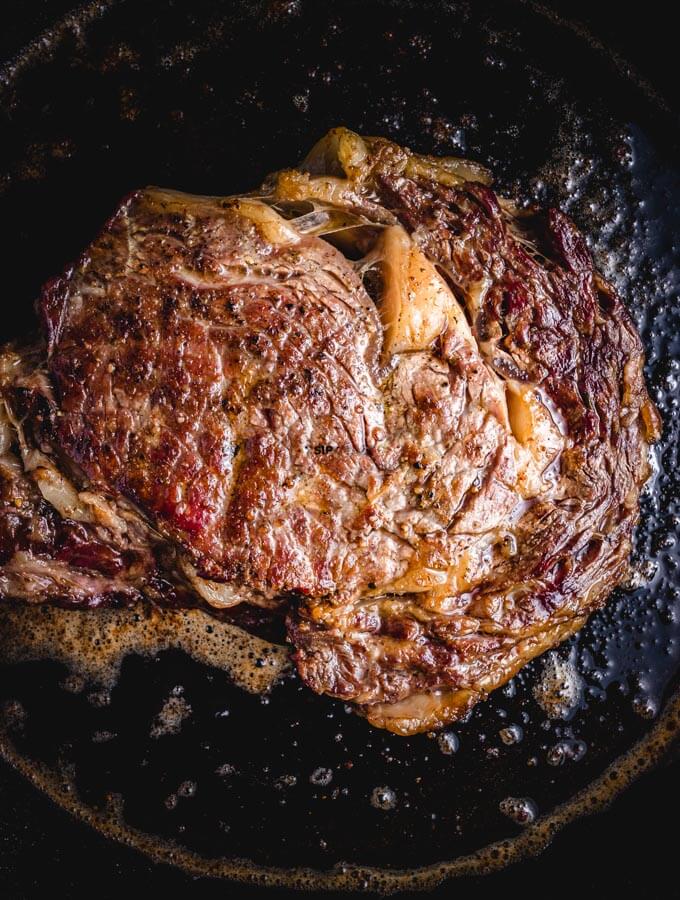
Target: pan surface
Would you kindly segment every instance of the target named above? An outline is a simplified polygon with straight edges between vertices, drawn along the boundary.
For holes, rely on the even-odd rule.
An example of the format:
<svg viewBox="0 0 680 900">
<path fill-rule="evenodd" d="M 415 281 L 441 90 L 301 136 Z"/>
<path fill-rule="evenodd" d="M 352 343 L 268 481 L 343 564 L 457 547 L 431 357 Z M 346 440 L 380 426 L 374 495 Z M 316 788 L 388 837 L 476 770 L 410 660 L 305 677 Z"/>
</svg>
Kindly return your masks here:
<svg viewBox="0 0 680 900">
<path fill-rule="evenodd" d="M 216 195 L 250 189 L 269 171 L 295 162 L 326 129 L 340 123 L 367 134 L 384 134 L 419 151 L 469 156 L 493 168 L 502 194 L 565 208 L 589 236 L 598 265 L 624 295 L 647 344 L 649 385 L 664 419 L 664 436 L 655 454 L 659 469 L 645 497 L 632 582 L 553 656 L 536 661 L 445 735 L 403 739 L 373 729 L 339 703 L 315 696 L 287 674 L 265 696 L 242 691 L 227 673 L 175 650 L 127 657 L 112 687 L 91 671 L 78 679 L 54 659 L 20 662 L 12 629 L 53 622 L 51 611 L 0 611 L 0 751 L 56 801 L 111 835 L 193 871 L 270 884 L 391 890 L 429 886 L 447 876 L 494 868 L 542 847 L 560 825 L 606 802 L 661 753 L 680 729 L 680 631 L 678 418 L 680 366 L 680 180 L 677 123 L 596 47 L 531 4 L 367 0 L 179 3 L 118 1 L 93 4 L 66 18 L 0 74 L 0 208 L 9 228 L 0 248 L 13 321 L 3 320 L 2 340 L 31 331 L 39 285 L 79 253 L 124 194 L 147 182 Z M 548 703 L 556 674 L 569 688 L 563 710 Z"/>
</svg>

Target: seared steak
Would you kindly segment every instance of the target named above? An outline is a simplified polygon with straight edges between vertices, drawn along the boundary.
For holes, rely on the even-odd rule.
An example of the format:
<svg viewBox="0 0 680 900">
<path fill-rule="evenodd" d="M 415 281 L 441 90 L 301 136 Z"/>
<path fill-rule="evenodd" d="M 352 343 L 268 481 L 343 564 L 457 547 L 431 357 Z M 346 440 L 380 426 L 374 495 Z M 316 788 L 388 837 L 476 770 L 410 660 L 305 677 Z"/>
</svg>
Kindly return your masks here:
<svg viewBox="0 0 680 900">
<path fill-rule="evenodd" d="M 643 381 L 641 342 L 615 291 L 596 273 L 581 233 L 559 210 L 520 212 L 491 191 L 487 172 L 468 162 L 417 156 L 387 141 L 336 129 L 316 146 L 300 168 L 271 175 L 259 193 L 221 200 L 147 188 L 128 197 L 81 260 L 44 288 L 38 307 L 44 341 L 29 348 L 8 347 L 3 354 L 4 438 L 0 463 L 0 594 L 34 600 L 90 605 L 138 600 L 227 606 L 242 602 L 288 608 L 288 629 L 300 675 L 315 690 L 358 703 L 371 722 L 404 734 L 435 727 L 460 716 L 533 657 L 575 631 L 626 574 L 641 487 L 649 475 L 648 449 L 660 426 Z"/>
</svg>

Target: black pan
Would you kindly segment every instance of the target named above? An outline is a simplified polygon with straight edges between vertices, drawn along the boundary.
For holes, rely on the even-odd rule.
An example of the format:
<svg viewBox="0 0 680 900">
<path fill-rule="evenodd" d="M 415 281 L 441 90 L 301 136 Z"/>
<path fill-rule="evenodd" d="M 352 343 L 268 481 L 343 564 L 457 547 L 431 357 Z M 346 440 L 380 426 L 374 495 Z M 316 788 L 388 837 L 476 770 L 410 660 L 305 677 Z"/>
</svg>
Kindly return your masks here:
<svg viewBox="0 0 680 900">
<path fill-rule="evenodd" d="M 504 194 L 563 206 L 589 234 L 598 264 L 623 292 L 647 343 L 649 381 L 666 426 L 657 454 L 659 471 L 645 499 L 635 561 L 638 586 L 616 592 L 609 606 L 558 652 L 578 669 L 583 688 L 580 705 L 568 719 L 548 719 L 533 695 L 545 662 L 537 660 L 442 740 L 426 735 L 403 739 L 373 729 L 338 703 L 314 696 L 290 676 L 263 699 L 237 689 L 224 674 L 171 650 L 153 659 L 130 656 L 107 704 L 92 684 L 74 692 L 62 665 L 48 661 L 1 666 L 1 754 L 58 803 L 109 835 L 194 873 L 268 885 L 387 890 L 431 887 L 445 878 L 495 869 L 542 849 L 563 824 L 605 805 L 666 750 L 678 731 L 680 654 L 678 446 L 680 180 L 677 119 L 610 54 L 533 3 L 276 0 L 253 2 L 104 0 L 65 17 L 4 69 L 1 76 L 0 209 L 6 227 L 0 247 L 5 295 L 2 340 L 33 328 L 32 304 L 42 282 L 78 254 L 125 193 L 147 182 L 217 195 L 251 188 L 270 170 L 295 162 L 325 130 L 339 123 L 368 134 L 384 134 L 424 152 L 467 155 L 492 167 Z M 153 720 L 174 689 L 190 709 L 177 733 L 151 738 Z M 518 798 L 538 820 L 522 824 L 507 814 L 507 798 Z"/>
</svg>

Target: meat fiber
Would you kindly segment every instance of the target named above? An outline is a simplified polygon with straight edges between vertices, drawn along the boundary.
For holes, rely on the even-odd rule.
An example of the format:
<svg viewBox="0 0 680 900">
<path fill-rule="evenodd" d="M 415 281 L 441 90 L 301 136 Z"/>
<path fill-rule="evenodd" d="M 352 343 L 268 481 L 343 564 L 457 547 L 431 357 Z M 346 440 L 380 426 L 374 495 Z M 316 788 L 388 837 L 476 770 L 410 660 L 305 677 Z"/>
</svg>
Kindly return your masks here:
<svg viewBox="0 0 680 900">
<path fill-rule="evenodd" d="M 575 632 L 626 575 L 641 488 L 649 475 L 648 449 L 659 433 L 659 418 L 645 390 L 642 343 L 613 288 L 596 272 L 582 235 L 561 211 L 520 211 L 490 190 L 488 172 L 466 161 L 418 156 L 390 142 L 335 128 L 298 168 L 277 173 L 255 194 L 228 198 L 196 197 L 151 187 L 128 196 L 80 261 L 46 286 L 38 303 L 42 340 L 4 349 L 1 364 L 4 405 L 0 465 L 0 595 L 87 606 L 140 600 L 226 608 L 242 602 L 287 610 L 287 625 L 300 675 L 313 690 L 356 703 L 372 723 L 406 735 L 456 719 L 533 657 Z"/>
</svg>

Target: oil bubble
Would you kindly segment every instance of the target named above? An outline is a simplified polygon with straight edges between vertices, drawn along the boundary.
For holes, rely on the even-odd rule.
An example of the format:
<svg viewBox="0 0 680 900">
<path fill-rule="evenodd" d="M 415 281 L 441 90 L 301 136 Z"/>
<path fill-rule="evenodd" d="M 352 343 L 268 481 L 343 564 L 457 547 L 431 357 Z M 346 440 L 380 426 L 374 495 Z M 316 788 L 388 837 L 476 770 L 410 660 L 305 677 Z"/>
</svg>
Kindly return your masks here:
<svg viewBox="0 0 680 900">
<path fill-rule="evenodd" d="M 444 731 L 438 735 L 437 742 L 440 752 L 445 755 L 452 755 L 458 751 L 460 744 L 459 738 L 454 732 L 448 731 Z"/>
<path fill-rule="evenodd" d="M 387 811 L 393 810 L 397 805 L 397 797 L 395 791 L 391 788 L 387 786 L 375 787 L 372 792 L 370 798 L 371 805 L 375 808 L 380 810 Z"/>
<path fill-rule="evenodd" d="M 513 724 L 500 730 L 499 735 L 502 741 L 506 745 L 511 745 L 516 744 L 522 741 L 524 734 L 524 732 L 521 726 L 517 724 Z"/>
<path fill-rule="evenodd" d="M 319 767 L 310 774 L 309 781 L 316 786 L 328 786 L 331 782 L 333 778 L 333 773 L 331 769 L 323 767 Z"/>
<path fill-rule="evenodd" d="M 550 719 L 567 719 L 571 717 L 580 703 L 583 691 L 583 681 L 572 659 L 565 660 L 556 652 L 551 652 L 544 659 L 542 673 L 533 690 L 534 698 L 541 708 Z"/>
<path fill-rule="evenodd" d="M 538 811 L 535 802 L 529 798 L 523 797 L 513 797 L 509 796 L 502 800 L 499 805 L 500 811 L 514 822 L 519 825 L 525 826 L 533 823 L 537 819 Z"/>
</svg>

